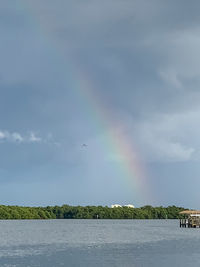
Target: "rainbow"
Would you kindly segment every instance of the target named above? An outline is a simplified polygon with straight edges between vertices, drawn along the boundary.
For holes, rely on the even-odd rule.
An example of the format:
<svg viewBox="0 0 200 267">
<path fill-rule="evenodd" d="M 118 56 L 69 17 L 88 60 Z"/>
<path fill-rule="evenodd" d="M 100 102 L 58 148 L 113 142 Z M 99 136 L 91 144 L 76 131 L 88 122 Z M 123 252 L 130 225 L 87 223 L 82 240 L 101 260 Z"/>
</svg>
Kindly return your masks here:
<svg viewBox="0 0 200 267">
<path fill-rule="evenodd" d="M 85 107 L 94 124 L 105 132 L 104 143 L 105 154 L 111 153 L 117 156 L 117 160 L 118 162 L 117 167 L 123 180 L 126 181 L 127 186 L 132 188 L 133 192 L 133 196 L 136 200 L 135 201 L 140 203 L 151 202 L 152 198 L 150 187 L 145 170 L 144 164 L 141 163 L 139 153 L 131 138 L 124 134 L 124 130 L 122 125 L 116 126 L 112 119 L 112 114 L 106 109 L 99 96 L 94 83 L 90 74 L 86 74 L 85 70 L 79 66 L 80 64 L 74 57 L 69 64 L 69 57 L 66 58 L 68 63 L 66 73 L 70 73 L 71 83 L 86 104 Z M 51 28 L 51 21 L 43 21 L 37 8 L 41 5 L 40 0 L 36 3 L 32 1 L 31 5 L 24 1 L 24 6 L 28 11 L 31 16 L 32 23 L 36 24 L 37 31 L 40 31 L 42 36 L 48 35 L 47 36 L 50 40 Z M 64 57 L 66 48 L 62 47 L 62 45 L 54 40 L 52 40 L 52 47 Z"/>
</svg>

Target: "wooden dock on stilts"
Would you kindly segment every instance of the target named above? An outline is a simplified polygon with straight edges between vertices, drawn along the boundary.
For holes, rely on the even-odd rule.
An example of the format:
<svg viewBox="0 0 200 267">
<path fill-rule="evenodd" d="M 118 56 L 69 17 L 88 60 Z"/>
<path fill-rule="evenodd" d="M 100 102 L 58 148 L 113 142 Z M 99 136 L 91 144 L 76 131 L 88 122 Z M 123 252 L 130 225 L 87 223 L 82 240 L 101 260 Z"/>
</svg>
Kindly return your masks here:
<svg viewBox="0 0 200 267">
<path fill-rule="evenodd" d="M 200 228 L 200 211 L 196 210 L 186 210 L 181 212 L 178 214 L 184 215 L 184 218 L 181 218 L 180 221 L 180 227 L 189 228 Z"/>
</svg>

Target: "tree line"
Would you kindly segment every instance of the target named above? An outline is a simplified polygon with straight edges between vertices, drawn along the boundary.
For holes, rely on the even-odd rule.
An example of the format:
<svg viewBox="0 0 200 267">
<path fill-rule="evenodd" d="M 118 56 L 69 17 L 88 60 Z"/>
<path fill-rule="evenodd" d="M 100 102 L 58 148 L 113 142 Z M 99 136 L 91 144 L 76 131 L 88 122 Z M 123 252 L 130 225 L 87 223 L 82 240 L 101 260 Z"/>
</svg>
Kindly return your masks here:
<svg viewBox="0 0 200 267">
<path fill-rule="evenodd" d="M 178 214 L 185 209 L 181 207 L 172 206 L 164 207 L 153 207 L 149 205 L 138 208 L 120 207 L 115 208 L 111 208 L 106 206 L 71 206 L 67 205 L 59 206 L 35 207 L 10 206 L 0 205 L 0 219 L 177 219 L 182 217 Z"/>
</svg>

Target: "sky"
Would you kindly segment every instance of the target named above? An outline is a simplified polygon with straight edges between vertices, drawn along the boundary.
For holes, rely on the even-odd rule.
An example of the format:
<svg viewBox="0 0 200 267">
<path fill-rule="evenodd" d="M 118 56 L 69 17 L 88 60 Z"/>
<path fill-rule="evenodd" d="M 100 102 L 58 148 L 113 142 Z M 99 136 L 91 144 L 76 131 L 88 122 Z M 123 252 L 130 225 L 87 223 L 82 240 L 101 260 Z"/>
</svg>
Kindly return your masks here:
<svg viewBox="0 0 200 267">
<path fill-rule="evenodd" d="M 164 206 L 173 205 L 183 206 L 187 208 L 199 208 L 200 168 L 200 32 L 199 1 L 171 0 L 167 1 L 161 0 L 91 0 L 56 0 L 0 0 L 0 7 L 0 153 L 0 203 L 8 205 L 91 205 L 132 204 L 138 207 L 144 205 Z"/>
</svg>

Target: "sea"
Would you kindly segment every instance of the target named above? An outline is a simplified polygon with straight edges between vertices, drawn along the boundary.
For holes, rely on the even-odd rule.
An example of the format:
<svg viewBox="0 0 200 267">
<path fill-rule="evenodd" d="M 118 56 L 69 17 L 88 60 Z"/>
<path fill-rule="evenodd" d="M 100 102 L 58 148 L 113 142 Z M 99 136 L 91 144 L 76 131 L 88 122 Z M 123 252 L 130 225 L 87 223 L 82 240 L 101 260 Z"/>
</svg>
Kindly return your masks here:
<svg viewBox="0 0 200 267">
<path fill-rule="evenodd" d="M 55 267 L 64 266 L 75 267 L 81 266 L 85 267 L 120 266 L 124 267 L 133 266 L 139 266 L 143 267 L 150 266 L 182 266 L 200 266 L 200 229 L 188 228 L 179 228 L 179 220 L 73 220 L 68 219 L 64 220 L 4 220 L 0 221 L 0 267 L 37 267 Z"/>
</svg>

